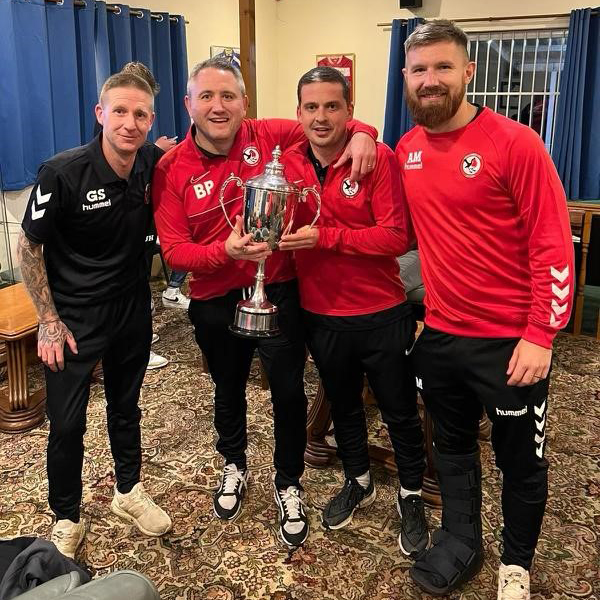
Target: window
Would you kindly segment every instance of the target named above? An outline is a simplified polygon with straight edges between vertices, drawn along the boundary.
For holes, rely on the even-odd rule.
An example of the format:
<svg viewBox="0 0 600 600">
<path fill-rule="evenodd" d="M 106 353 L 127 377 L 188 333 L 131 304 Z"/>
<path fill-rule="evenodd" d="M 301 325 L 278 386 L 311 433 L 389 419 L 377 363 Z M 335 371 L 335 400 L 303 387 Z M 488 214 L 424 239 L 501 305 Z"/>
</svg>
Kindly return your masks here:
<svg viewBox="0 0 600 600">
<path fill-rule="evenodd" d="M 567 29 L 546 29 L 542 30 L 475 33 L 469 34 L 471 59 L 476 63 L 476 73 L 467 90 L 467 96 L 470 101 L 489 108 L 531 127 L 540 134 L 548 151 L 552 151 L 560 79 L 565 61 Z"/>
</svg>

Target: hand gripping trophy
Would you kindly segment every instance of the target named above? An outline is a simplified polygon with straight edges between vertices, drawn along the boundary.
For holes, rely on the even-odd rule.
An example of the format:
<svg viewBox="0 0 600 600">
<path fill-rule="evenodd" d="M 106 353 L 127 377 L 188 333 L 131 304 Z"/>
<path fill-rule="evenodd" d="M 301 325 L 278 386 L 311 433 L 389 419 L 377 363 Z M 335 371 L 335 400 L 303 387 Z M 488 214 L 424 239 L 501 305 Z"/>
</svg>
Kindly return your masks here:
<svg viewBox="0 0 600 600">
<path fill-rule="evenodd" d="M 255 242 L 266 242 L 272 250 L 276 250 L 282 236 L 291 232 L 298 202 L 303 201 L 310 192 L 315 196 L 317 204 L 317 212 L 310 226 L 313 226 L 319 217 L 321 204 L 320 195 L 314 186 L 301 189 L 284 178 L 284 165 L 279 162 L 282 153 L 278 145 L 272 151 L 272 161 L 266 165 L 265 172 L 244 182 L 232 173 L 224 182 L 220 190 L 219 201 L 228 223 L 235 230 L 225 208 L 224 199 L 225 190 L 229 184 L 235 181 L 238 186 L 244 189 L 243 213 L 244 235 L 251 233 Z M 272 337 L 279 334 L 277 319 L 278 308 L 267 300 L 264 287 L 265 274 L 265 260 L 261 260 L 258 265 L 253 293 L 250 298 L 239 302 L 236 308 L 234 322 L 230 327 L 231 331 L 241 336 L 253 338 Z"/>
</svg>

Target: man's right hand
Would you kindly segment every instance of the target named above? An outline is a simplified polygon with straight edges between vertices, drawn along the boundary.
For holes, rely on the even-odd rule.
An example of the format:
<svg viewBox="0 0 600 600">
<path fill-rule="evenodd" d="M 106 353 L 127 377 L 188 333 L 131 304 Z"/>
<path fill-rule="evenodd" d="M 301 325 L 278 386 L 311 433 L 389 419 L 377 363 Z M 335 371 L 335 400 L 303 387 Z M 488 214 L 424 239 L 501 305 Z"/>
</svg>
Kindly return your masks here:
<svg viewBox="0 0 600 600">
<path fill-rule="evenodd" d="M 76 343 L 72 333 L 66 325 L 60 320 L 39 323 L 38 338 L 38 356 L 42 361 L 46 365 L 54 372 L 64 369 L 64 345 L 66 341 L 72 353 L 77 354 L 78 352 Z"/>
<path fill-rule="evenodd" d="M 252 234 L 247 234 L 242 236 L 242 218 L 238 215 L 236 219 L 235 229 L 231 233 L 225 242 L 225 250 L 230 257 L 237 260 L 248 260 L 254 262 L 258 262 L 265 259 L 273 253 L 266 242 L 256 243 L 252 242 Z"/>
</svg>

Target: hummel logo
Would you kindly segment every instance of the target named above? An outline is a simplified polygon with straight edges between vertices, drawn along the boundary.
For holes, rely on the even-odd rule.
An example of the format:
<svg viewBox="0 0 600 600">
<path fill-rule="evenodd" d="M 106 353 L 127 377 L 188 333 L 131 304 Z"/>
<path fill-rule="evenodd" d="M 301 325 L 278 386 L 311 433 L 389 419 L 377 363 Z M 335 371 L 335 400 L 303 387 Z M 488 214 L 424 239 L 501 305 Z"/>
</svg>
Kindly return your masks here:
<svg viewBox="0 0 600 600">
<path fill-rule="evenodd" d="M 537 417 L 542 417 L 544 413 L 546 405 L 546 402 L 545 399 L 543 403 L 539 408 L 534 406 L 534 411 Z"/>
<path fill-rule="evenodd" d="M 556 286 L 556 284 L 552 283 L 552 291 L 560 300 L 564 300 L 568 295 L 570 290 L 570 286 L 568 285 L 564 287 L 566 288 L 561 289 Z"/>
<path fill-rule="evenodd" d="M 545 413 L 546 407 L 546 400 L 545 397 L 542 404 L 539 408 L 534 405 L 536 432 L 534 432 L 534 440 L 536 447 L 535 451 L 538 458 L 542 459 L 544 450 L 545 434 L 544 429 L 546 421 L 546 417 Z"/>
<path fill-rule="evenodd" d="M 568 276 L 569 274 L 569 269 L 568 265 L 561 271 L 560 271 L 551 266 L 550 271 L 552 276 L 560 282 L 563 283 Z"/>
<path fill-rule="evenodd" d="M 502 416 L 514 416 L 516 417 L 521 416 L 526 414 L 528 409 L 526 405 L 523 409 L 517 410 L 505 410 L 498 408 L 496 408 L 497 415 Z"/>
<path fill-rule="evenodd" d="M 41 186 L 38 185 L 36 192 L 36 199 L 32 202 L 31 207 L 31 212 L 32 220 L 36 220 L 42 218 L 45 213 L 45 209 L 36 210 L 36 204 L 39 206 L 46 203 L 50 200 L 52 193 L 42 194 L 41 191 Z"/>
<path fill-rule="evenodd" d="M 415 376 L 416 382 L 416 386 L 418 389 L 423 390 L 423 382 L 422 378 L 416 377 Z"/>
</svg>

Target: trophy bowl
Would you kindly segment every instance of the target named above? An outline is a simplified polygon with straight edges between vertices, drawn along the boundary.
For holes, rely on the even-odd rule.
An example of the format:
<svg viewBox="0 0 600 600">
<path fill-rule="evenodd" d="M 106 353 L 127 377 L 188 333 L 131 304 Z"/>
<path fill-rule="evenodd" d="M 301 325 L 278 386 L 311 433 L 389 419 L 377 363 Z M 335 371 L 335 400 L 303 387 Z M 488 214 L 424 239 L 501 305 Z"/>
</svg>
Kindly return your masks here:
<svg viewBox="0 0 600 600">
<path fill-rule="evenodd" d="M 234 226 L 226 212 L 224 197 L 225 191 L 230 183 L 235 182 L 243 191 L 243 235 L 252 234 L 254 243 L 266 242 L 271 250 L 277 250 L 281 237 L 291 231 L 298 203 L 310 193 L 315 195 L 317 203 L 317 213 L 310 226 L 314 225 L 320 215 L 320 195 L 314 186 L 301 189 L 293 183 L 287 181 L 284 176 L 284 165 L 279 162 L 281 155 L 280 147 L 276 146 L 272 153 L 272 160 L 267 164 L 263 173 L 244 182 L 232 173 L 223 183 L 220 190 L 219 201 L 228 223 L 235 230 Z M 229 327 L 232 332 L 243 337 L 257 338 L 274 337 L 280 333 L 277 316 L 278 308 L 267 299 L 265 291 L 265 260 L 261 260 L 258 264 L 252 296 L 238 303 L 233 324 Z"/>
</svg>

